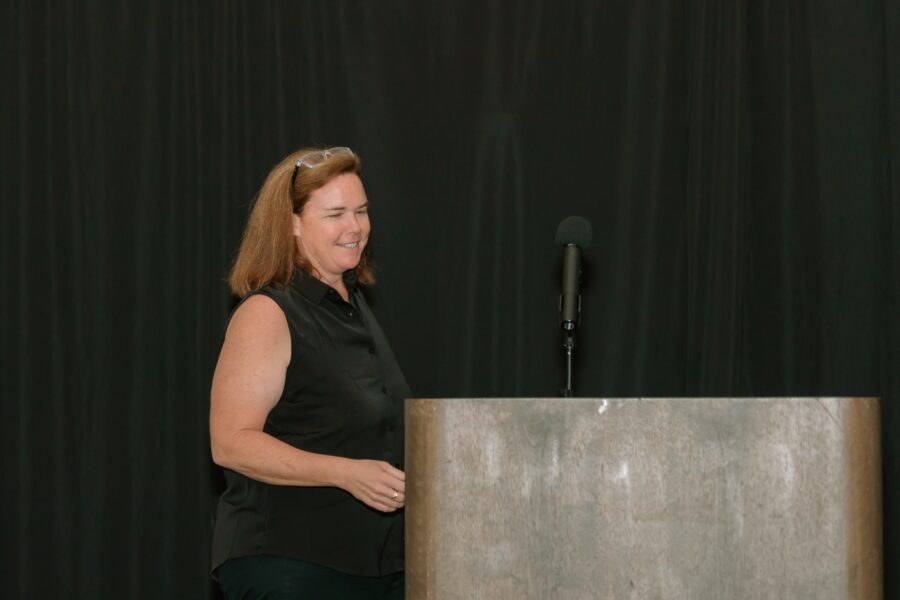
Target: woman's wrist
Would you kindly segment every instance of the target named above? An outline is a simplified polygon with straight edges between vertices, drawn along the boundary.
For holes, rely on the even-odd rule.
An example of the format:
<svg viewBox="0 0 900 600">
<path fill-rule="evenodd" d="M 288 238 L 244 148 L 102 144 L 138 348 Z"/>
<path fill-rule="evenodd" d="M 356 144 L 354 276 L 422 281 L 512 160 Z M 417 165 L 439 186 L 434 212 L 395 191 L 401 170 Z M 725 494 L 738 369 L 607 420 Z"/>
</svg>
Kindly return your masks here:
<svg viewBox="0 0 900 600">
<path fill-rule="evenodd" d="M 346 490 L 347 488 L 347 473 L 351 467 L 352 459 L 336 456 L 330 456 L 330 461 L 326 468 L 327 472 L 323 474 L 325 478 L 331 486 Z"/>
</svg>

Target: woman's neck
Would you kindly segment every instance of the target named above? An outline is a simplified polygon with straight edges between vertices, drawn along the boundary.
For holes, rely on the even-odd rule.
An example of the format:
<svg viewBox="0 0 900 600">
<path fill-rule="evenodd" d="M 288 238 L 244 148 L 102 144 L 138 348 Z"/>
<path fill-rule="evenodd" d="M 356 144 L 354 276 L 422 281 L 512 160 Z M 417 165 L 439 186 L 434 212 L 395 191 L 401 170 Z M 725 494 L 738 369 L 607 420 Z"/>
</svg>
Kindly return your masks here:
<svg viewBox="0 0 900 600">
<path fill-rule="evenodd" d="M 343 275 L 331 280 L 320 276 L 318 279 L 330 287 L 336 290 L 345 302 L 349 302 L 349 293 L 343 279 Z"/>
</svg>

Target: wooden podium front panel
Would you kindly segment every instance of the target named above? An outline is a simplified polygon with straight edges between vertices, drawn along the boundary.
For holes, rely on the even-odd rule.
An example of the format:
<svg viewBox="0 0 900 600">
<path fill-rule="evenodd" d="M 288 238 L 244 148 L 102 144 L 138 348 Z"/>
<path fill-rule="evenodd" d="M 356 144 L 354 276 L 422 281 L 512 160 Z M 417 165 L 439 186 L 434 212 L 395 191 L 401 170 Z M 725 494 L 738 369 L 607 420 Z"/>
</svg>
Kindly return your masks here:
<svg viewBox="0 0 900 600">
<path fill-rule="evenodd" d="M 553 399 L 413 399 L 406 403 L 407 527 L 407 597 L 411 599 L 596 599 L 880 598 L 882 594 L 879 400 L 870 398 L 599 399 Z"/>
</svg>

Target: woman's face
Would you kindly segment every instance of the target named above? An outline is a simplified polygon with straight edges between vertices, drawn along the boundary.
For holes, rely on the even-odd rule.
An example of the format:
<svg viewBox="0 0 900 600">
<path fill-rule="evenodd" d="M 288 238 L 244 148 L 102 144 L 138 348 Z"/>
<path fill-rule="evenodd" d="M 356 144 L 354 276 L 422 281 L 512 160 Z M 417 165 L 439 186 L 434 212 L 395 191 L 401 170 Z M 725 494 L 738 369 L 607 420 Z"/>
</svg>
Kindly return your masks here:
<svg viewBox="0 0 900 600">
<path fill-rule="evenodd" d="M 368 202 L 361 180 L 356 174 L 346 173 L 338 176 L 311 194 L 301 213 L 294 215 L 294 232 L 300 250 L 325 283 L 332 285 L 340 281 L 344 272 L 357 266 L 368 240 L 371 227 L 368 214 Z"/>
</svg>

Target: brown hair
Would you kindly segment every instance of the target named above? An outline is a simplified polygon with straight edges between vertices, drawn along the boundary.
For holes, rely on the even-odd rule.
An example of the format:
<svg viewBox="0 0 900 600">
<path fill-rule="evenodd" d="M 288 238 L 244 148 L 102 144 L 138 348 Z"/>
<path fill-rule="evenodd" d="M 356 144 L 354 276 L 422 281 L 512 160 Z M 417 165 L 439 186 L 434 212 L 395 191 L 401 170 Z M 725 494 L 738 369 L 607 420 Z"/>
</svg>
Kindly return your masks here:
<svg viewBox="0 0 900 600">
<path fill-rule="evenodd" d="M 360 174 L 362 161 L 354 154 L 343 153 L 332 155 L 314 167 L 301 166 L 297 171 L 292 189 L 291 183 L 296 161 L 305 154 L 322 150 L 326 148 L 304 148 L 289 154 L 271 170 L 256 197 L 244 231 L 240 247 L 229 277 L 231 291 L 240 297 L 268 283 L 281 289 L 290 283 L 296 267 L 314 276 L 318 275 L 300 251 L 293 234 L 292 215 L 301 213 L 311 194 L 339 175 L 346 173 Z M 374 282 L 369 259 L 369 250 L 367 246 L 356 269 L 357 281 L 366 285 Z"/>
</svg>

